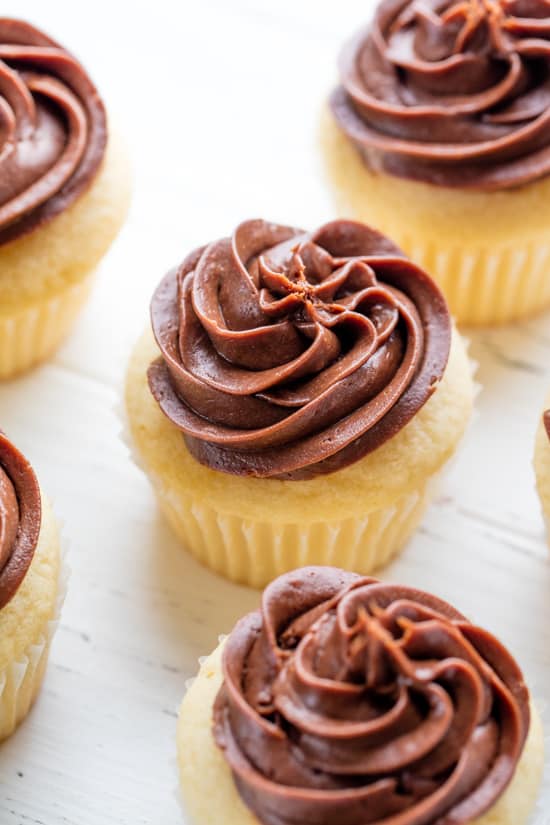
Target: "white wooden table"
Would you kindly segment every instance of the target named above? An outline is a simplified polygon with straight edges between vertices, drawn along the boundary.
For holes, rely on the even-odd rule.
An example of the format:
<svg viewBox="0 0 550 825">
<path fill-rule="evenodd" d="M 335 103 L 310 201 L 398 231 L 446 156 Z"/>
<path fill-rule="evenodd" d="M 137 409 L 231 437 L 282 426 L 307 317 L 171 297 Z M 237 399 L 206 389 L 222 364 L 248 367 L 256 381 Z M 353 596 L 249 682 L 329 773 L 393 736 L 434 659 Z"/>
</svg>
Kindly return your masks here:
<svg viewBox="0 0 550 825">
<path fill-rule="evenodd" d="M 208 652 L 241 614 L 257 605 L 258 594 L 231 585 L 206 572 L 181 550 L 158 514 L 147 480 L 133 465 L 121 440 L 117 414 L 127 353 L 146 322 L 150 292 L 167 269 L 200 243 L 226 235 L 242 218 L 261 217 L 313 228 L 334 215 L 317 154 L 316 132 L 319 108 L 334 79 L 336 54 L 343 39 L 364 21 L 370 3 L 348 0 L 331 3 L 284 0 L 165 0 L 80 4 L 64 0 L 4 0 L 2 14 L 27 17 L 74 50 L 91 71 L 128 143 L 134 160 L 136 183 L 133 211 L 124 232 L 102 266 L 95 294 L 72 338 L 53 361 L 21 380 L 0 386 L 0 423 L 34 464 L 65 528 L 73 575 L 43 694 L 27 722 L 0 750 L 0 825 L 177 825 L 183 821 L 176 798 L 175 741 L 176 709 L 199 656 Z M 550 316 L 505 331 L 474 334 L 472 352 L 480 364 L 478 414 L 450 477 L 416 537 L 386 576 L 436 592 L 497 633 L 519 658 L 541 704 L 550 698 L 550 571 L 531 463 L 534 433 L 550 380 Z"/>
</svg>

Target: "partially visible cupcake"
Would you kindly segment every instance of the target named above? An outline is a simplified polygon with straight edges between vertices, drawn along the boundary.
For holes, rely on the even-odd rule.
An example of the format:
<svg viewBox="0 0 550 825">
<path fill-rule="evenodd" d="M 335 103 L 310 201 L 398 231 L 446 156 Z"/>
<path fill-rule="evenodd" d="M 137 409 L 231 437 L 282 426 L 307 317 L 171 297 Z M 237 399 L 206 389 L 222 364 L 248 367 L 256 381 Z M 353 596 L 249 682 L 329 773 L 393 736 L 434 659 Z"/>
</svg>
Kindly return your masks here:
<svg viewBox="0 0 550 825">
<path fill-rule="evenodd" d="M 546 0 L 447 0 L 437 1 L 385 0 L 378 6 L 373 22 L 344 47 L 340 61 L 340 84 L 330 98 L 330 111 L 322 121 L 322 143 L 341 212 L 372 223 L 388 234 L 421 266 L 431 273 L 443 290 L 456 321 L 471 324 L 499 323 L 521 318 L 550 307 L 550 11 Z"/>
<path fill-rule="evenodd" d="M 544 412 L 540 421 L 536 436 L 534 460 L 537 486 L 544 516 L 546 521 L 547 529 L 550 530 L 550 408 Z"/>
<path fill-rule="evenodd" d="M 0 433 L 0 741 L 10 736 L 21 721 L 25 718 L 38 694 L 46 668 L 50 644 L 64 593 L 63 572 L 58 527 L 48 504 L 41 495 L 36 477 L 28 462 L 3 433 Z"/>
<path fill-rule="evenodd" d="M 126 401 L 130 427 L 140 463 L 151 479 L 162 508 L 182 542 L 204 565 L 235 581 L 261 587 L 281 573 L 306 563 L 330 563 L 367 573 L 387 562 L 405 543 L 425 511 L 439 473 L 456 448 L 470 416 L 473 395 L 471 373 L 463 343 L 451 325 L 445 302 L 436 285 L 388 240 L 362 223 L 334 221 L 312 232 L 255 220 L 242 223 L 233 234 L 194 252 L 162 280 L 152 300 L 152 323 L 156 344 L 147 332 L 134 351 L 127 378 Z"/>
<path fill-rule="evenodd" d="M 178 749 L 183 801 L 194 825 L 297 825 L 509 825 L 525 825 L 535 805 L 544 766 L 544 741 L 540 720 L 520 670 L 510 653 L 488 632 L 476 626 L 443 600 L 413 588 L 380 582 L 335 569 L 313 567 L 287 574 L 270 585 L 263 594 L 261 609 L 242 618 L 226 641 L 207 659 L 183 701 L 178 728 Z"/>
<path fill-rule="evenodd" d="M 51 355 L 68 333 L 91 288 L 94 269 L 111 244 L 124 221 L 129 204 L 130 178 L 126 153 L 116 135 L 108 127 L 106 111 L 94 85 L 78 60 L 46 35 L 25 22 L 0 18 L 0 107 L 3 113 L 0 134 L 0 379 L 18 374 Z"/>
</svg>

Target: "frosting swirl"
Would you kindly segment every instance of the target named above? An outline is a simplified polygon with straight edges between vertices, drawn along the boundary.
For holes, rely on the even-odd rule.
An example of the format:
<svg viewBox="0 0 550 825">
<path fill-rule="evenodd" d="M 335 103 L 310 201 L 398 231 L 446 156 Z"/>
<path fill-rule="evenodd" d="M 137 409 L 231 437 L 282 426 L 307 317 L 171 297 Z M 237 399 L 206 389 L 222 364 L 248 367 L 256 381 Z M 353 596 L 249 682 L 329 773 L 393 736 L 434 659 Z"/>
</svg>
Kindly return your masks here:
<svg viewBox="0 0 550 825">
<path fill-rule="evenodd" d="M 7 438 L 4 434 L 0 431 L 0 610 L 8 604 L 15 595 L 31 564 L 37 544 L 41 525 L 41 502 L 39 486 L 35 475 L 29 463 Z"/>
<path fill-rule="evenodd" d="M 29 232 L 66 209 L 87 187 L 96 173 L 104 154 L 107 136 L 106 116 L 103 104 L 92 82 L 79 62 L 49 37 L 25 22 L 0 18 L 0 245 Z"/>
<path fill-rule="evenodd" d="M 493 190 L 521 185 L 550 174 L 550 7 L 547 0 L 383 0 L 371 25 L 344 48 L 340 61 L 341 86 L 332 94 L 331 107 L 338 123 L 356 145 L 367 165 L 395 175 L 450 187 Z"/>
<path fill-rule="evenodd" d="M 152 327 L 162 355 L 148 370 L 150 388 L 165 415 L 184 433 L 188 448 L 199 461 L 221 471 L 244 475 L 298 479 L 331 472 L 357 460 L 390 438 L 413 417 L 433 393 L 446 367 L 450 344 L 450 320 L 444 299 L 434 283 L 383 236 L 362 224 L 340 220 L 325 225 L 313 233 L 256 220 L 242 223 L 231 236 L 193 252 L 178 269 L 168 273 L 156 291 L 151 305 Z"/>
<path fill-rule="evenodd" d="M 526 739 L 530 722 L 529 695 L 517 664 L 497 640 L 440 599 L 408 587 L 386 584 L 331 568 L 305 568 L 277 579 L 264 592 L 261 609 L 240 620 L 226 643 L 223 660 L 224 681 L 214 707 L 214 737 L 231 768 L 238 791 L 246 804 L 264 825 L 421 825 L 469 823 L 490 809 L 510 783 Z"/>
</svg>

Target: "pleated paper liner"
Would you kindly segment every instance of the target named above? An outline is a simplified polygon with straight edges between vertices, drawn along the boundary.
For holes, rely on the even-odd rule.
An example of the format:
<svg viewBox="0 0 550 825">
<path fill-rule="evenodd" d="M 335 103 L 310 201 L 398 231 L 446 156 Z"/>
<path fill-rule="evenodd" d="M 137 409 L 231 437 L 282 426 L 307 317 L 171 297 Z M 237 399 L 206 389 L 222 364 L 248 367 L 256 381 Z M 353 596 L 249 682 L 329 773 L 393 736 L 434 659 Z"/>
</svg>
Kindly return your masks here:
<svg viewBox="0 0 550 825">
<path fill-rule="evenodd" d="M 550 704 L 548 700 L 548 691 L 547 684 L 540 684 L 534 683 L 532 693 L 536 707 L 539 711 L 542 721 L 544 737 L 545 756 L 544 771 L 541 784 L 541 792 L 538 799 L 536 809 L 529 821 L 529 825 L 550 825 Z"/>
<path fill-rule="evenodd" d="M 95 269 L 82 280 L 57 292 L 50 297 L 40 300 L 12 313 L 3 313 L 0 307 L 0 379 L 7 379 L 15 376 L 46 360 L 58 349 L 70 332 L 82 307 L 90 294 L 95 274 Z"/>
<path fill-rule="evenodd" d="M 438 475 L 427 479 L 417 489 L 402 496 L 391 505 L 365 513 L 359 500 L 357 515 L 336 521 L 272 522 L 246 520 L 235 514 L 226 514 L 191 496 L 183 497 L 160 479 L 151 478 L 160 507 L 175 532 L 186 548 L 199 562 L 231 581 L 260 589 L 282 573 L 307 565 L 331 565 L 368 574 L 386 565 L 403 547 L 418 525 L 435 492 Z"/>
<path fill-rule="evenodd" d="M 185 548 L 203 565 L 234 582 L 260 589 L 282 573 L 306 565 L 334 565 L 369 575 L 385 566 L 401 551 L 420 523 L 429 505 L 437 493 L 442 478 L 455 463 L 456 450 L 439 470 L 421 480 L 416 488 L 408 491 L 381 508 L 366 511 L 364 501 L 358 495 L 356 512 L 339 520 L 318 518 L 297 521 L 295 516 L 287 522 L 279 517 L 276 522 L 243 518 L 236 507 L 229 512 L 215 506 L 205 497 L 182 492 L 181 485 L 172 484 L 171 479 L 154 473 L 140 452 L 131 433 L 127 411 L 120 401 L 115 409 L 123 424 L 120 436 L 136 466 L 147 475 L 154 489 L 160 508 Z M 477 365 L 470 360 L 471 373 L 474 378 Z M 474 381 L 474 401 L 480 388 Z"/>
<path fill-rule="evenodd" d="M 0 742 L 11 735 L 28 714 L 40 691 L 47 665 L 51 643 L 57 627 L 66 595 L 69 576 L 69 569 L 66 559 L 66 552 L 62 542 L 59 547 L 59 555 L 60 559 L 57 586 L 57 593 L 52 617 L 46 621 L 34 640 L 18 658 L 10 663 L 4 670 L 0 671 Z M 46 505 L 44 509 L 45 517 L 54 520 L 53 514 Z"/>
<path fill-rule="evenodd" d="M 306 565 L 332 565 L 369 574 L 386 565 L 404 546 L 418 526 L 427 508 L 437 493 L 443 473 L 453 464 L 454 454 L 438 473 L 427 478 L 417 489 L 398 498 L 392 505 L 366 513 L 359 501 L 358 515 L 335 521 L 293 522 L 268 522 L 245 519 L 236 514 L 225 514 L 202 499 L 184 496 L 162 479 L 154 475 L 141 458 L 129 430 L 126 412 L 117 404 L 117 410 L 124 423 L 120 435 L 135 465 L 147 475 L 154 489 L 159 506 L 173 530 L 186 549 L 203 565 L 233 582 L 260 589 L 284 572 Z"/>
<path fill-rule="evenodd" d="M 550 306 L 550 242 L 540 240 L 509 248 L 495 249 L 491 247 L 444 246 L 435 241 L 424 241 L 418 236 L 412 236 L 394 229 L 392 238 L 417 264 L 434 278 L 445 295 L 452 314 L 459 323 L 478 326 L 500 324 L 533 316 Z"/>
</svg>

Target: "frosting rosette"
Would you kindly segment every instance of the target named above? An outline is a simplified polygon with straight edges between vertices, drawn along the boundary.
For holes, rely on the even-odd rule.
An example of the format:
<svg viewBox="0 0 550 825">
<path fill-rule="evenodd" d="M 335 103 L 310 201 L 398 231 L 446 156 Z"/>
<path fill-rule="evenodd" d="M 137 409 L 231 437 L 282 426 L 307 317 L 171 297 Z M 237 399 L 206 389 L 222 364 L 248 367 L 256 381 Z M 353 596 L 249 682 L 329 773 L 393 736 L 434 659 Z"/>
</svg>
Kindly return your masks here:
<svg viewBox="0 0 550 825">
<path fill-rule="evenodd" d="M 165 415 L 183 432 L 189 450 L 200 462 L 220 471 L 247 476 L 301 479 L 335 471 L 363 457 L 402 429 L 433 394 L 445 370 L 450 349 L 451 325 L 444 298 L 430 278 L 410 261 L 386 238 L 363 224 L 342 220 L 329 223 L 312 233 L 259 220 L 243 222 L 232 235 L 193 252 L 179 268 L 169 273 L 157 288 L 151 306 L 152 327 L 162 355 L 149 367 L 149 387 Z"/>
<path fill-rule="evenodd" d="M 372 24 L 344 48 L 340 60 L 341 84 L 331 97 L 331 107 L 338 123 L 360 151 L 367 165 L 374 169 L 443 186 L 491 190 L 518 186 L 550 174 L 550 6 L 546 0 L 384 0 L 377 10 Z"/>
<path fill-rule="evenodd" d="M 41 500 L 39 487 L 35 474 L 27 460 L 11 443 L 4 434 L 0 432 L 0 610 L 8 604 L 16 593 L 31 564 L 38 541 L 41 521 Z"/>
<path fill-rule="evenodd" d="M 0 18 L 0 245 L 29 232 L 62 212 L 87 188 L 97 171 L 103 158 L 107 137 L 106 113 L 102 102 L 92 82 L 79 62 L 49 37 L 27 23 L 17 20 Z"/>
<path fill-rule="evenodd" d="M 529 695 L 517 664 L 497 640 L 440 599 L 411 588 L 383 583 L 331 568 L 312 567 L 281 576 L 264 591 L 261 608 L 239 622 L 226 643 L 223 656 L 224 682 L 214 705 L 214 737 L 231 768 L 238 791 L 246 804 L 264 825 L 425 825 L 470 823 L 489 810 L 512 781 L 530 726 Z"/>
</svg>

